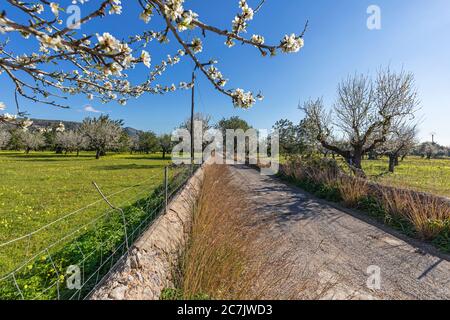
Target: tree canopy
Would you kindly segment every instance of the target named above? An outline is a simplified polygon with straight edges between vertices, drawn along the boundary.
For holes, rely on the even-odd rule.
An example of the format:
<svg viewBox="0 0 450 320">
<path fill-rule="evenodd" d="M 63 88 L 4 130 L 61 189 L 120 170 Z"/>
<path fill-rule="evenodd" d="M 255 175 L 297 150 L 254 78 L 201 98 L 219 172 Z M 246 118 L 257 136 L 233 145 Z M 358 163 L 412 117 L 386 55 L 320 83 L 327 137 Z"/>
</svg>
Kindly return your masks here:
<svg viewBox="0 0 450 320">
<path fill-rule="evenodd" d="M 131 98 L 136 98 L 145 93 L 162 94 L 180 89 L 189 89 L 192 83 L 182 81 L 178 84 L 165 85 L 160 83 L 160 77 L 168 68 L 177 64 L 186 57 L 191 60 L 216 90 L 230 98 L 235 106 L 241 108 L 250 108 L 261 95 L 240 89 L 225 89 L 228 81 L 218 68 L 218 61 L 209 56 L 202 43 L 210 37 L 223 38 L 225 47 L 232 47 L 237 43 L 254 47 L 263 56 L 275 56 L 277 52 L 292 53 L 298 52 L 304 45 L 304 36 L 307 24 L 298 34 L 287 34 L 281 37 L 280 43 L 266 44 L 264 36 L 256 34 L 246 38 L 245 34 L 249 23 L 262 8 L 265 0 L 261 1 L 254 9 L 244 0 L 238 1 L 239 12 L 232 21 L 229 28 L 215 26 L 200 18 L 198 14 L 186 7 L 184 0 L 132 0 L 125 2 L 118 0 L 101 0 L 93 10 L 86 0 L 73 0 L 67 11 L 76 13 L 66 19 L 63 16 L 65 9 L 62 5 L 62 1 L 52 1 L 27 2 L 16 0 L 5 0 L 0 15 L 0 37 L 4 38 L 0 46 L 0 73 L 9 78 L 15 87 L 17 115 L 0 114 L 0 122 L 8 122 L 17 121 L 16 117 L 25 113 L 20 109 L 19 96 L 32 101 L 59 107 L 67 107 L 63 100 L 69 95 L 82 94 L 91 99 L 97 99 L 104 103 L 115 100 L 124 105 Z M 110 33 L 90 29 L 89 25 L 93 20 L 104 19 L 111 15 L 120 15 L 132 6 L 138 6 L 140 10 L 141 28 L 122 40 Z M 159 63 L 152 64 L 152 53 L 145 49 L 151 41 L 158 43 L 162 46 L 170 41 L 174 41 L 180 46 L 178 50 Z M 128 77 L 132 70 L 140 65 L 150 70 L 148 79 L 140 83 L 132 83 Z M 33 46 L 19 46 L 18 37 L 25 38 L 28 43 L 33 43 L 36 49 L 29 51 Z M 154 26 L 164 25 L 163 30 L 156 30 L 149 25 L 155 21 Z M 28 121 L 19 121 L 21 126 L 31 126 Z M 13 35 L 15 40 L 7 41 Z M 5 107 L 0 103 L 0 111 Z M 63 64 L 66 68 L 56 67 Z"/>
</svg>

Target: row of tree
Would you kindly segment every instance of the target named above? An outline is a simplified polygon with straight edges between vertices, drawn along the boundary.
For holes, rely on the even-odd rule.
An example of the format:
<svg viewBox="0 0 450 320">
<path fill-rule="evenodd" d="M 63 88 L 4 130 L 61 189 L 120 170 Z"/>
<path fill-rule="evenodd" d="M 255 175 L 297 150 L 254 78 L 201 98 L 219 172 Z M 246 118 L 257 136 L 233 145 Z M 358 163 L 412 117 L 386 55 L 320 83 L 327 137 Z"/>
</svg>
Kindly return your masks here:
<svg viewBox="0 0 450 320">
<path fill-rule="evenodd" d="M 86 118 L 77 129 L 70 130 L 66 130 L 63 123 L 47 127 L 32 127 L 25 129 L 13 126 L 4 126 L 0 128 L 0 149 L 17 150 L 23 150 L 27 153 L 34 150 L 50 150 L 60 153 L 69 153 L 76 152 L 78 157 L 80 151 L 84 150 L 89 151 L 94 151 L 97 159 L 106 154 L 107 151 L 134 152 L 150 153 L 153 152 L 162 152 L 165 159 L 167 153 L 171 152 L 172 147 L 171 136 L 167 134 L 159 135 L 159 136 L 152 132 L 141 132 L 136 136 L 131 136 L 123 130 L 123 120 L 114 120 L 105 115 L 95 118 Z"/>
<path fill-rule="evenodd" d="M 20 127 L 10 126 L 0 127 L 0 149 L 17 150 L 24 150 L 27 154 L 34 150 L 51 150 L 57 153 L 69 153 L 76 152 L 78 157 L 80 151 L 94 151 L 97 159 L 106 154 L 107 151 L 147 153 L 162 152 L 164 158 L 171 152 L 174 145 L 170 134 L 158 135 L 151 131 L 141 132 L 134 136 L 130 136 L 123 128 L 123 121 L 110 119 L 106 114 L 96 118 L 86 118 L 78 127 L 71 130 L 66 130 L 63 123 L 42 127 L 32 126 L 26 129 Z M 252 127 L 245 121 L 238 117 L 224 118 L 214 125 L 210 116 L 198 113 L 194 117 L 194 121 L 201 121 L 203 132 L 213 129 L 220 129 L 224 134 L 227 129 L 241 129 L 246 131 Z M 191 130 L 191 120 L 187 118 L 178 128 Z"/>
</svg>

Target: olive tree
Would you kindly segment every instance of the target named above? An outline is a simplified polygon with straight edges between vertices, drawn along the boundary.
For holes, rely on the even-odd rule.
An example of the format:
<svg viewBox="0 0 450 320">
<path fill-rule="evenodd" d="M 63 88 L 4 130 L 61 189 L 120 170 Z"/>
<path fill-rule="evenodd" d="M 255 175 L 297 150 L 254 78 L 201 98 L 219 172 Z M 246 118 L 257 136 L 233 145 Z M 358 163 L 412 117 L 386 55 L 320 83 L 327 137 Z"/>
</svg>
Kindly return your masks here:
<svg viewBox="0 0 450 320">
<path fill-rule="evenodd" d="M 429 142 L 424 142 L 416 147 L 413 153 L 429 160 L 433 158 L 436 158 L 439 153 L 439 150 L 444 147 L 440 147 L 437 143 Z"/>
<path fill-rule="evenodd" d="M 281 119 L 274 124 L 273 129 L 278 130 L 279 134 L 280 151 L 285 154 L 289 155 L 298 154 L 304 151 L 306 147 L 303 138 L 302 131 L 302 127 L 299 125 L 295 125 L 292 121 L 285 119 Z"/>
<path fill-rule="evenodd" d="M 387 69 L 379 71 L 375 79 L 365 75 L 354 75 L 341 82 L 337 90 L 337 98 L 331 111 L 327 111 L 324 106 L 323 99 L 309 100 L 300 107 L 305 113 L 307 119 L 313 127 L 317 140 L 323 147 L 344 157 L 354 172 L 364 175 L 362 168 L 362 158 L 366 154 L 385 143 L 395 124 L 407 119 L 413 118 L 419 104 L 415 87 L 413 75 L 402 71 L 397 73 Z M 344 142 L 339 145 L 333 141 L 339 141 Z"/>
<path fill-rule="evenodd" d="M 117 149 L 118 151 L 123 152 L 132 151 L 133 143 L 132 137 L 124 130 L 123 130 L 120 138 L 118 142 Z"/>
<path fill-rule="evenodd" d="M 400 124 L 393 128 L 388 136 L 386 141 L 380 149 L 380 153 L 386 155 L 389 160 L 389 172 L 394 173 L 396 167 L 399 163 L 399 158 L 406 155 L 413 149 L 417 142 L 416 143 L 417 130 L 415 125 L 404 124 Z"/>
<path fill-rule="evenodd" d="M 138 137 L 139 150 L 148 154 L 151 152 L 156 152 L 159 148 L 159 142 L 157 136 L 154 132 L 150 131 L 146 132 L 141 132 Z"/>
<path fill-rule="evenodd" d="M 163 155 L 163 159 L 167 158 L 166 157 L 166 154 L 171 152 L 174 144 L 171 139 L 171 135 L 167 134 L 162 134 L 164 135 L 160 135 L 158 138 L 160 149 L 162 151 Z"/>
<path fill-rule="evenodd" d="M 100 159 L 100 156 L 105 155 L 106 151 L 116 147 L 121 137 L 123 121 L 121 120 L 114 120 L 110 119 L 108 115 L 103 115 L 97 118 L 88 118 L 84 119 L 82 124 L 80 130 L 87 139 L 89 147 L 96 151 L 96 159 Z"/>
<path fill-rule="evenodd" d="M 63 108 L 68 106 L 61 100 L 68 94 L 81 94 L 90 99 L 97 99 L 102 102 L 117 101 L 123 105 L 131 98 L 136 98 L 144 94 L 162 94 L 181 89 L 189 89 L 193 84 L 188 81 L 166 85 L 161 83 L 160 76 L 170 68 L 185 59 L 189 59 L 218 92 L 229 97 L 236 107 L 249 109 L 262 95 L 238 88 L 227 88 L 228 79 L 219 70 L 218 63 L 203 45 L 204 41 L 223 39 L 224 46 L 233 47 L 236 43 L 253 47 L 264 56 L 275 56 L 278 52 L 297 53 L 304 45 L 304 36 L 307 25 L 296 34 L 280 35 L 281 41 L 268 45 L 262 35 L 256 34 L 247 37 L 246 33 L 249 23 L 262 8 L 266 0 L 261 0 L 256 7 L 251 7 L 246 0 L 238 0 L 239 11 L 229 26 L 216 26 L 207 22 L 208 16 L 202 17 L 187 7 L 184 0 L 127 0 L 100 0 L 93 4 L 85 0 L 73 0 L 71 6 L 77 6 L 82 15 L 71 20 L 64 12 L 63 1 L 32 1 L 4 0 L 0 13 L 0 40 L 0 71 L 14 84 L 16 96 L 36 102 Z M 90 25 L 94 20 L 107 19 L 112 15 L 122 15 L 126 21 L 139 18 L 144 21 L 130 34 L 120 39 L 103 29 L 101 25 Z M 172 40 L 178 47 L 159 63 L 152 64 L 152 52 L 145 50 L 152 41 L 154 50 L 160 50 Z M 132 83 L 129 75 L 138 67 L 149 68 L 149 77 L 142 82 Z M 0 122 L 17 121 L 17 115 L 0 114 Z M 22 46 L 18 37 L 23 37 L 30 45 Z M 15 99 L 20 116 L 19 99 Z"/>
</svg>

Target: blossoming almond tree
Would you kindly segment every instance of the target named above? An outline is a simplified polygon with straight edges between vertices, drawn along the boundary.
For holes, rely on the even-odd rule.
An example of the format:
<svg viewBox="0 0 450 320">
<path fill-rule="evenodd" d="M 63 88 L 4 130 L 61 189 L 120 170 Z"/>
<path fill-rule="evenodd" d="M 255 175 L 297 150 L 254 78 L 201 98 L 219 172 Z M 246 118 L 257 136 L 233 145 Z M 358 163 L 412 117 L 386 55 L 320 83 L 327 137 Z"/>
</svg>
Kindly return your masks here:
<svg viewBox="0 0 450 320">
<path fill-rule="evenodd" d="M 248 24 L 263 6 L 265 0 L 261 1 L 254 9 L 244 0 L 238 2 L 239 12 L 231 23 L 231 29 L 223 29 L 204 22 L 197 13 L 184 7 L 184 0 L 134 0 L 126 1 L 131 6 L 133 1 L 141 7 L 140 19 L 144 22 L 142 32 L 130 36 L 125 40 L 120 40 L 110 33 L 94 34 L 87 34 L 79 32 L 80 27 L 96 19 L 103 18 L 109 15 L 120 15 L 123 10 L 121 0 L 110 0 L 98 1 L 98 7 L 82 17 L 71 26 L 65 26 L 60 16 L 63 9 L 58 1 L 37 0 L 31 1 L 3 0 L 2 8 L 5 4 L 9 7 L 0 11 L 0 74 L 8 77 L 15 84 L 16 106 L 20 117 L 19 97 L 57 107 L 67 107 L 57 101 L 69 94 L 84 94 L 90 99 L 98 99 L 104 103 L 115 100 L 124 105 L 131 98 L 136 98 L 145 93 L 160 94 L 192 87 L 191 83 L 182 82 L 178 85 L 161 85 L 157 80 L 168 68 L 180 62 L 183 57 L 188 57 L 219 92 L 231 98 L 235 107 L 250 108 L 262 96 L 240 89 L 226 89 L 227 80 L 217 68 L 217 61 L 210 59 L 208 64 L 201 63 L 200 54 L 203 50 L 203 41 L 209 36 L 224 37 L 224 46 L 231 47 L 238 43 L 255 47 L 264 56 L 275 56 L 277 52 L 296 53 L 303 47 L 307 22 L 301 34 L 285 35 L 278 44 L 268 45 L 262 35 L 243 36 L 247 30 Z M 179 50 L 157 65 L 152 66 L 152 54 L 144 49 L 150 41 L 157 41 L 162 45 L 174 39 L 179 46 Z M 21 52 L 19 47 L 12 49 L 8 37 L 13 34 L 19 34 L 29 41 L 35 42 L 37 46 L 36 52 Z M 128 71 L 140 65 L 150 69 L 148 79 L 140 83 L 132 83 L 127 79 Z M 164 27 L 160 30 L 152 30 L 148 25 L 155 19 L 160 19 Z M 16 120 L 17 115 L 0 114 L 0 122 L 11 122 Z M 69 72 L 51 67 L 62 63 L 71 65 Z M 198 35 L 191 40 L 183 31 L 189 30 Z M 75 0 L 71 2 L 85 7 L 88 0 Z M 29 121 L 20 123 L 24 126 L 30 125 Z"/>
<path fill-rule="evenodd" d="M 413 74 L 402 71 L 397 73 L 388 68 L 380 69 L 375 79 L 365 75 L 352 75 L 338 85 L 336 103 L 331 111 L 326 110 L 322 98 L 307 101 L 299 108 L 305 112 L 305 120 L 309 127 L 310 135 L 315 135 L 316 140 L 320 143 L 322 147 L 343 157 L 355 174 L 365 177 L 362 165 L 363 156 L 383 146 L 391 135 L 396 131 L 399 124 L 414 120 L 415 113 L 419 108 L 420 104 Z"/>
</svg>

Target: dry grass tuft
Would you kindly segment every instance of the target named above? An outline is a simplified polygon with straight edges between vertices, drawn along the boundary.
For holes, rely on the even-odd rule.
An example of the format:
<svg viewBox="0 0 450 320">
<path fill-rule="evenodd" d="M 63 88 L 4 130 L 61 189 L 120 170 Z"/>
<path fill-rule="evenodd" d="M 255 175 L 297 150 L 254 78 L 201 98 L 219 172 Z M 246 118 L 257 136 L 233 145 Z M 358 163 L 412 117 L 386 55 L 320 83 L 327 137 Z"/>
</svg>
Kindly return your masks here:
<svg viewBox="0 0 450 320">
<path fill-rule="evenodd" d="M 208 297 L 214 299 L 240 299 L 244 300 L 253 299 L 298 299 L 311 284 L 306 277 L 300 281 L 292 281 L 291 274 L 297 264 L 289 259 L 289 253 L 282 250 L 284 238 L 272 239 L 264 238 L 264 230 L 271 227 L 269 222 L 251 211 L 251 206 L 246 200 L 241 190 L 236 189 L 235 185 L 231 183 L 231 174 L 226 166 L 213 165 L 206 168 L 202 193 L 194 219 L 191 240 L 183 260 L 181 286 L 184 298 Z"/>
<path fill-rule="evenodd" d="M 432 240 L 440 234 L 446 226 L 445 221 L 450 219 L 450 206 L 440 199 L 432 196 L 422 194 L 408 190 L 401 190 L 393 188 L 381 188 L 381 202 L 384 208 L 392 215 L 407 219 L 414 227 L 420 237 L 426 240 Z"/>
<path fill-rule="evenodd" d="M 347 176 L 341 176 L 338 180 L 337 184 L 343 204 L 348 207 L 357 207 L 362 199 L 366 197 L 369 193 L 369 186 L 367 181 L 363 179 Z"/>
<path fill-rule="evenodd" d="M 308 181 L 320 186 L 319 189 L 326 189 L 337 190 L 339 195 L 339 199 L 346 207 L 359 207 L 360 203 L 366 200 L 375 200 L 384 211 L 385 217 L 394 217 L 404 219 L 410 223 L 418 237 L 427 240 L 433 240 L 449 228 L 450 220 L 450 205 L 448 201 L 439 197 L 410 190 L 404 189 L 400 189 L 371 182 L 348 174 L 339 169 L 337 165 L 327 159 L 307 161 L 299 159 L 294 159 L 283 165 L 282 171 L 285 176 L 290 177 L 300 182 Z"/>
</svg>

